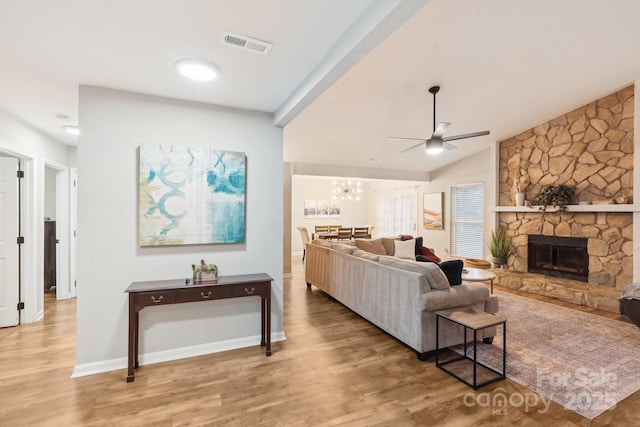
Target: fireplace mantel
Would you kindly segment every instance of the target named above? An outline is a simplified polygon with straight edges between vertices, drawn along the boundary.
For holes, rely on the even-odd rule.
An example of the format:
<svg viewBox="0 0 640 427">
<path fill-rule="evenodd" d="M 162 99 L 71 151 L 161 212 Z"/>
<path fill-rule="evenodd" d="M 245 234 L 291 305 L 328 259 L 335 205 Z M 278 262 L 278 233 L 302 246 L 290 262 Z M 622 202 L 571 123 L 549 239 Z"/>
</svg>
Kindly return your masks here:
<svg viewBox="0 0 640 427">
<path fill-rule="evenodd" d="M 591 204 L 593 205 L 567 205 L 567 212 L 640 212 L 640 205 L 630 204 L 609 204 L 597 205 Z M 518 212 L 533 213 L 538 212 L 538 206 L 526 207 L 528 206 L 494 206 L 490 211 L 497 212 Z M 552 207 L 548 207 L 545 212 L 555 212 L 558 210 Z"/>
</svg>

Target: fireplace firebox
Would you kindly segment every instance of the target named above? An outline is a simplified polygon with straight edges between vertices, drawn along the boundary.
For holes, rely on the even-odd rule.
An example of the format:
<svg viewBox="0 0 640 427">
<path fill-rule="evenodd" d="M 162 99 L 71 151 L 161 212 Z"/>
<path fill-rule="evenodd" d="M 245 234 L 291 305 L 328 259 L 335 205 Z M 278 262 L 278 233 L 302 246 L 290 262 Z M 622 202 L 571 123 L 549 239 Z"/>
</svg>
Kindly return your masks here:
<svg viewBox="0 0 640 427">
<path fill-rule="evenodd" d="M 587 248 L 588 238 L 566 237 L 535 235 L 528 235 L 528 271 L 534 273 L 538 273 L 556 277 L 560 277 L 587 282 L 589 271 L 589 258 Z"/>
</svg>

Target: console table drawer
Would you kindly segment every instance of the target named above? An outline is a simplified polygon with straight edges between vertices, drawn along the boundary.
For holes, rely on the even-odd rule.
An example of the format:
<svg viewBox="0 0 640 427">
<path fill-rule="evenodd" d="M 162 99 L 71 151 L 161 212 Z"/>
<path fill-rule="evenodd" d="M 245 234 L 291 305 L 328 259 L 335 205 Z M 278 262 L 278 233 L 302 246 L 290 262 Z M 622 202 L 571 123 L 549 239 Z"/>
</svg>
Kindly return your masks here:
<svg viewBox="0 0 640 427">
<path fill-rule="evenodd" d="M 172 304 L 176 302 L 176 291 L 150 291 L 148 292 L 141 292 L 136 295 L 137 301 L 139 306 L 143 307 L 157 305 Z"/>
<path fill-rule="evenodd" d="M 267 297 L 268 289 L 271 287 L 266 284 L 262 283 L 255 284 L 239 285 L 234 286 L 234 297 L 247 296 L 256 296 Z"/>
<path fill-rule="evenodd" d="M 217 299 L 230 298 L 234 296 L 231 288 L 227 286 L 218 286 L 216 287 L 206 287 L 187 289 L 182 289 L 178 291 L 178 302 L 191 302 Z"/>
</svg>

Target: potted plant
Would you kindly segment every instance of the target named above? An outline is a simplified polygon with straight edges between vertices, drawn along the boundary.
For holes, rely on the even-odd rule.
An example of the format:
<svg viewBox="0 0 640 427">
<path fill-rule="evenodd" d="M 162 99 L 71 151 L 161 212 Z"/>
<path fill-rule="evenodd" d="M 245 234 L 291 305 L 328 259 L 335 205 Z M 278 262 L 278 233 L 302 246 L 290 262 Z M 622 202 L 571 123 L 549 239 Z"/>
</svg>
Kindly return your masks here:
<svg viewBox="0 0 640 427">
<path fill-rule="evenodd" d="M 526 202 L 528 207 L 539 206 L 538 210 L 542 212 L 546 212 L 547 207 L 551 206 L 558 209 L 558 212 L 561 214 L 567 210 L 567 205 L 569 205 L 573 199 L 575 192 L 573 188 L 566 185 L 544 185 L 534 197 Z"/>
<path fill-rule="evenodd" d="M 512 237 L 508 235 L 506 230 L 504 228 L 500 228 L 492 232 L 488 247 L 493 258 L 492 260 L 495 265 L 505 265 L 507 262 L 507 258 L 511 250 Z"/>
<path fill-rule="evenodd" d="M 562 213 L 567 212 L 567 205 L 569 205 L 573 199 L 575 192 L 573 188 L 566 185 L 544 185 L 534 197 L 526 202 L 528 207 L 537 206 L 542 215 L 540 223 L 540 233 L 542 233 L 544 222 L 544 216 L 549 206 L 557 208 L 560 217 L 560 221 L 562 221 Z"/>
<path fill-rule="evenodd" d="M 198 267 L 194 264 L 192 265 L 193 275 L 193 281 L 217 281 L 218 275 L 218 267 L 214 264 L 206 264 L 203 259 Z"/>
</svg>

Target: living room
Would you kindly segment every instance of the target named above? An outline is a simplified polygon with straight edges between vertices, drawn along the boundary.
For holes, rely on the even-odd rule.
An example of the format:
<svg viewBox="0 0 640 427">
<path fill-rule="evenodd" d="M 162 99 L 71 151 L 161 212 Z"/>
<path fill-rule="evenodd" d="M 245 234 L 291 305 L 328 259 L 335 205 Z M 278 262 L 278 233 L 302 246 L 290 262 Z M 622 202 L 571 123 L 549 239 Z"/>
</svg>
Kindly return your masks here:
<svg viewBox="0 0 640 427">
<path fill-rule="evenodd" d="M 483 182 L 488 208 L 496 195 L 498 147 L 496 143 L 633 84 L 639 69 L 635 54 L 617 68 L 598 64 L 618 62 L 620 50 L 634 52 L 635 26 L 630 20 L 638 6 L 625 3 L 616 8 L 593 5 L 597 14 L 617 23 L 606 32 L 616 52 L 603 49 L 598 63 L 575 52 L 581 64 L 595 62 L 591 74 L 527 59 L 538 51 L 535 39 L 504 36 L 508 29 L 522 25 L 528 11 L 500 1 L 489 8 L 464 1 L 457 6 L 434 0 L 430 2 L 327 2 L 332 12 L 325 15 L 316 3 L 283 2 L 290 11 L 251 4 L 265 22 L 248 19 L 248 7 L 215 5 L 205 13 L 184 5 L 168 4 L 156 24 L 166 29 L 178 24 L 186 35 L 195 21 L 203 28 L 214 27 L 197 16 L 224 16 L 206 42 L 217 39 L 222 26 L 232 24 L 235 10 L 255 38 L 299 14 L 299 26 L 328 31 L 325 37 L 300 37 L 299 43 L 318 41 L 314 57 L 290 60 L 286 65 L 306 65 L 292 76 L 252 58 L 242 70 L 232 67 L 241 51 L 232 52 L 224 79 L 234 74 L 241 82 L 223 97 L 175 75 L 172 65 L 177 56 L 199 54 L 165 50 L 179 37 L 153 27 L 140 31 L 151 6 L 117 1 L 115 6 L 86 10 L 78 1 L 57 12 L 43 3 L 2 5 L 7 40 L 16 40 L 6 51 L 2 80 L 17 93 L 50 93 L 40 70 L 49 70 L 73 90 L 67 119 L 55 117 L 60 109 L 35 98 L 0 106 L 0 150 L 26 161 L 29 204 L 28 235 L 40 242 L 43 167 L 47 162 L 78 168 L 78 263 L 77 298 L 46 307 L 38 298 L 42 286 L 39 248 L 24 248 L 22 293 L 30 319 L 17 334 L 10 334 L 2 358 L 5 407 L 2 424 L 87 424 L 139 422 L 249 424 L 395 423 L 399 424 L 545 423 L 561 420 L 580 425 L 586 419 L 553 403 L 551 415 L 513 407 L 510 415 L 492 415 L 490 410 L 465 406 L 466 387 L 428 363 L 419 362 L 404 346 L 318 292 L 306 290 L 297 242 L 294 200 L 330 198 L 323 190 L 308 196 L 290 192 L 298 177 L 290 170 L 312 163 L 328 176 L 416 182 L 419 206 L 423 194 L 444 193 L 444 215 L 448 216 L 450 185 Z M 147 143 L 214 148 L 247 153 L 246 237 L 243 243 L 199 246 L 145 247 L 139 246 L 139 147 Z M 267 359 L 259 347 L 259 300 L 187 304 L 147 309 L 141 314 L 141 363 L 135 383 L 126 385 L 124 371 L 127 361 L 127 287 L 131 282 L 190 276 L 192 265 L 204 258 L 219 265 L 221 275 L 265 272 L 273 278 L 272 333 L 274 355 Z M 421 150 L 399 153 L 411 144 L 392 143 L 388 137 L 428 138 L 432 131 L 432 99 L 426 88 L 441 83 L 437 121 L 452 121 L 450 135 L 488 129 L 492 135 L 453 143 L 458 148 L 430 158 Z M 149 69 L 139 62 L 120 73 L 112 64 L 126 64 L 146 52 L 162 52 L 161 68 L 169 75 L 158 90 L 106 79 L 105 74 L 124 79 L 130 72 L 139 81 L 153 80 L 156 71 L 136 75 L 136 69 Z M 413 33 L 418 46 L 397 52 L 413 57 L 423 46 L 433 60 L 391 71 L 394 55 L 382 65 L 367 53 L 380 43 L 386 53 Z M 278 93 L 264 103 L 238 104 L 230 94 L 260 94 L 285 80 L 296 80 L 288 88 L 306 87 L 306 93 Z M 314 78 L 314 65 L 337 54 L 332 48 L 342 34 L 361 36 L 323 78 Z M 64 35 L 30 60 L 20 61 L 36 43 L 17 36 L 23 28 Z M 637 392 L 597 419 L 599 423 L 633 421 Z M 71 61 L 78 51 L 86 64 L 95 63 L 102 73 L 67 81 L 67 69 L 52 57 L 69 59 L 69 68 L 82 69 L 85 63 Z M 441 255 L 449 248 L 449 223 L 441 230 L 416 229 Z M 386 6 L 387 17 L 365 37 L 354 21 Z M 426 17 L 432 32 L 442 31 L 443 42 L 429 34 L 422 43 L 416 29 Z M 29 121 L 23 105 L 43 105 L 45 119 Z M 381 129 L 375 110 L 386 104 L 393 126 Z M 500 7 L 506 22 L 482 40 L 481 28 L 497 28 L 489 15 L 497 15 Z M 80 124 L 82 133 L 75 139 L 61 133 L 62 124 Z M 494 385 L 525 396 L 529 390 L 511 381 Z M 488 209 L 484 229 L 487 236 L 497 223 L 493 209 Z M 567 20 L 550 21 L 547 34 L 561 34 Z M 104 59 L 108 52 L 124 50 L 134 45 L 120 61 Z M 381 69 L 371 80 L 359 80 L 365 66 Z M 491 72 L 502 71 L 496 80 L 485 80 L 488 63 L 499 64 Z M 546 12 L 534 15 L 540 29 L 550 18 Z M 554 80 L 545 93 L 536 75 Z M 386 80 L 392 84 L 379 94 L 372 90 Z M 377 185 L 366 183 L 369 205 Z M 304 144 L 320 148 L 297 156 Z M 511 86 L 499 87 L 505 74 L 511 76 Z M 297 38 L 278 33 L 278 43 Z M 91 46 L 67 45 L 85 38 Z M 403 34 L 393 32 L 405 23 L 411 24 Z M 175 22 L 190 12 L 189 24 Z M 295 57 L 301 50 L 292 49 L 282 56 Z M 32 350 L 25 340 L 44 343 Z M 584 49 L 569 36 L 565 43 Z M 36 395 L 46 401 L 44 414 Z M 49 365 L 38 360 L 42 354 L 49 358 Z M 468 31 L 458 26 L 464 16 Z M 18 74 L 5 74 L 14 64 Z M 586 22 L 600 21 L 589 13 Z M 470 54 L 459 49 L 470 43 Z M 362 219 L 375 225 L 373 215 Z M 148 40 L 160 39 L 160 48 Z"/>
</svg>

